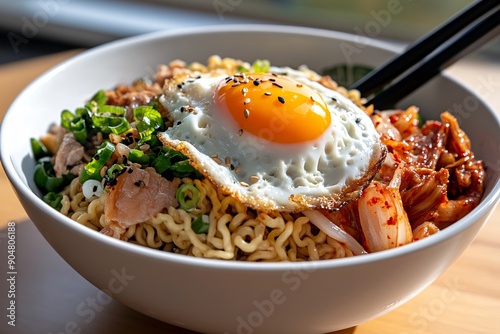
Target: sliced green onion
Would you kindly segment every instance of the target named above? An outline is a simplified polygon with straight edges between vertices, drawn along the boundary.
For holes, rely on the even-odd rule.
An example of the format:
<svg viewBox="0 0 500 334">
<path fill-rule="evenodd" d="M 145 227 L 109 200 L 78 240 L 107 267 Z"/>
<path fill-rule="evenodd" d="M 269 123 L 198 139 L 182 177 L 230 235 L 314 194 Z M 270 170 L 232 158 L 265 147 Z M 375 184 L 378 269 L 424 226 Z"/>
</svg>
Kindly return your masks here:
<svg viewBox="0 0 500 334">
<path fill-rule="evenodd" d="M 109 168 L 108 168 L 106 172 L 109 179 L 115 178 L 116 174 L 117 174 L 122 170 L 125 168 L 123 164 L 114 164 Z"/>
<path fill-rule="evenodd" d="M 198 201 L 200 197 L 200 193 L 198 189 L 192 184 L 182 184 L 178 189 L 176 193 L 176 198 L 179 204 L 181 209 L 189 211 L 195 208 Z"/>
<path fill-rule="evenodd" d="M 254 72 L 259 73 L 264 73 L 269 72 L 270 68 L 270 64 L 269 60 L 255 60 L 252 66 Z"/>
<path fill-rule="evenodd" d="M 77 116 L 70 111 L 66 109 L 61 112 L 61 125 L 75 135 L 75 139 L 81 142 L 85 141 L 87 138 L 87 134 L 86 123 L 83 117 Z"/>
<path fill-rule="evenodd" d="M 80 176 L 80 183 L 82 184 L 89 179 L 94 179 L 100 181 L 102 180 L 102 176 L 100 174 L 101 169 L 102 169 L 107 161 L 112 155 L 115 149 L 114 145 L 108 141 L 105 141 L 97 151 L 97 152 L 89 163 L 86 164 L 82 170 Z"/>
<path fill-rule="evenodd" d="M 196 218 L 193 221 L 191 225 L 192 230 L 197 234 L 199 234 L 206 233 L 208 230 L 210 225 L 209 220 L 209 216 L 207 215 L 201 215 Z"/>
<path fill-rule="evenodd" d="M 130 126 L 128 122 L 125 117 L 126 112 L 124 108 L 116 106 L 104 105 L 97 108 L 96 112 L 92 114 L 92 124 L 106 134 L 111 132 L 118 135 L 123 133 L 129 130 Z"/>
<path fill-rule="evenodd" d="M 169 157 L 168 157 L 164 154 L 160 154 L 153 160 L 152 165 L 155 169 L 157 173 L 161 174 L 167 171 L 171 166 L 171 161 Z"/>
<path fill-rule="evenodd" d="M 32 151 L 34 156 L 35 160 L 38 160 L 42 158 L 50 155 L 49 151 L 47 149 L 40 141 L 34 138 L 32 138 L 30 139 Z"/>
<path fill-rule="evenodd" d="M 135 108 L 133 112 L 136 123 L 136 129 L 138 130 L 140 137 L 139 145 L 151 139 L 151 134 L 162 125 L 163 121 L 160 113 L 151 106 L 142 106 Z"/>
<path fill-rule="evenodd" d="M 89 100 L 92 101 L 93 101 L 99 106 L 105 105 L 108 100 L 104 90 L 100 90 L 94 94 L 94 96 Z"/>
<path fill-rule="evenodd" d="M 43 201 L 48 204 L 52 207 L 57 210 L 59 210 L 62 208 L 62 204 L 61 202 L 63 197 L 61 194 L 57 194 L 53 192 L 49 192 L 42 197 Z"/>
<path fill-rule="evenodd" d="M 243 73 L 241 72 L 247 72 L 249 71 L 248 68 L 247 69 L 244 65 L 240 65 L 239 67 L 238 65 L 237 72 Z"/>
<path fill-rule="evenodd" d="M 142 151 L 138 149 L 130 149 L 128 157 L 128 160 L 131 162 L 138 163 L 142 165 L 146 165 L 149 163 L 150 157 Z"/>
<path fill-rule="evenodd" d="M 35 167 L 34 172 L 34 179 L 35 183 L 40 190 L 44 193 L 53 192 L 57 192 L 61 190 L 65 185 L 65 179 L 62 177 L 56 177 L 53 169 L 53 165 L 49 159 L 44 158 L 39 161 Z"/>
</svg>

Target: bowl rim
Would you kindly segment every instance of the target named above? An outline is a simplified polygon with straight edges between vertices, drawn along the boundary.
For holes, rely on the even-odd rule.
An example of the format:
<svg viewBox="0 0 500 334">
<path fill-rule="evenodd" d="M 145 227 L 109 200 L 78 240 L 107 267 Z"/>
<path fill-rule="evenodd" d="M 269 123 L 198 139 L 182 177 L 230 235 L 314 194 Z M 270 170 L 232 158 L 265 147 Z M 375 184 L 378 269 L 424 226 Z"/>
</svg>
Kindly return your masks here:
<svg viewBox="0 0 500 334">
<path fill-rule="evenodd" d="M 124 47 L 138 42 L 142 43 L 182 36 L 199 35 L 211 35 L 221 33 L 259 33 L 266 32 L 323 37 L 351 41 L 355 35 L 348 33 L 315 28 L 283 25 L 261 24 L 225 24 L 175 29 L 144 34 L 109 42 L 82 52 L 56 65 L 38 77 L 25 87 L 12 103 L 6 112 L 0 128 L 0 143 L 1 161 L 8 177 L 18 196 L 22 196 L 43 211 L 46 215 L 86 238 L 95 240 L 107 247 L 112 247 L 123 252 L 145 257 L 166 263 L 170 262 L 194 267 L 229 270 L 268 271 L 284 271 L 301 269 L 310 270 L 320 270 L 361 265 L 369 263 L 374 263 L 420 251 L 425 248 L 431 247 L 456 235 L 467 229 L 490 212 L 498 202 L 500 197 L 500 181 L 495 184 L 489 194 L 483 197 L 479 205 L 462 219 L 435 235 L 398 248 L 359 256 L 327 260 L 303 262 L 243 262 L 228 260 L 198 258 L 184 255 L 169 253 L 119 240 L 106 236 L 80 224 L 63 215 L 46 204 L 24 183 L 17 173 L 11 160 L 4 129 L 9 125 L 10 115 L 14 113 L 16 106 L 26 95 L 65 68 L 91 55 L 97 55 L 110 49 Z M 370 38 L 365 38 L 361 43 L 395 53 L 400 52 L 400 48 L 391 43 Z M 476 96 L 471 89 L 445 73 L 439 74 Z M 499 117 L 483 98 L 479 98 L 484 105 L 495 118 L 498 126 L 500 127 Z"/>
</svg>

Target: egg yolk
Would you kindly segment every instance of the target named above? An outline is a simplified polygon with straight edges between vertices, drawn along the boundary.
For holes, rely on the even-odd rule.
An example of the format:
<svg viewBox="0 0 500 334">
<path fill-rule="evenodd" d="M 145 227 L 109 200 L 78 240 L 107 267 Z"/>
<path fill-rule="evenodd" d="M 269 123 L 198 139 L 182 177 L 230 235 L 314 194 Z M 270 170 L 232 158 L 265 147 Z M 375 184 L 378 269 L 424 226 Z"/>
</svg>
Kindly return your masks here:
<svg viewBox="0 0 500 334">
<path fill-rule="evenodd" d="M 267 73 L 254 73 L 250 74 L 237 74 L 227 78 L 219 84 L 214 97 L 216 104 L 228 111 L 239 126 L 241 131 L 250 133 L 271 142 L 288 144 L 304 142 L 316 139 L 329 127 L 331 120 L 330 112 L 324 100 L 320 94 L 308 86 L 286 76 Z"/>
</svg>

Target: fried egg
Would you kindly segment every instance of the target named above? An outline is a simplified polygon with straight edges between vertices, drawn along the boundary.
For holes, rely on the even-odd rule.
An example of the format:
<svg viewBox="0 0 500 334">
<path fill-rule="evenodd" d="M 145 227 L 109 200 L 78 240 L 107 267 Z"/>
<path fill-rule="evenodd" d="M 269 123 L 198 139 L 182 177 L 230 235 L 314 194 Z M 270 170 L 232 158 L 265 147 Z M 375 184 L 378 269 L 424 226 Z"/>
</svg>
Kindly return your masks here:
<svg viewBox="0 0 500 334">
<path fill-rule="evenodd" d="M 300 71 L 285 67 L 272 67 L 270 73 L 239 73 L 233 74 L 209 73 L 177 82 L 164 92 L 160 101 L 168 112 L 173 125 L 158 136 L 163 144 L 186 155 L 194 167 L 225 192 L 251 208 L 267 212 L 280 211 L 295 212 L 316 208 L 335 209 L 351 199 L 358 197 L 362 188 L 368 184 L 376 173 L 385 155 L 385 150 L 369 117 L 350 100 L 338 92 L 327 88 L 311 78 L 311 72 Z"/>
</svg>

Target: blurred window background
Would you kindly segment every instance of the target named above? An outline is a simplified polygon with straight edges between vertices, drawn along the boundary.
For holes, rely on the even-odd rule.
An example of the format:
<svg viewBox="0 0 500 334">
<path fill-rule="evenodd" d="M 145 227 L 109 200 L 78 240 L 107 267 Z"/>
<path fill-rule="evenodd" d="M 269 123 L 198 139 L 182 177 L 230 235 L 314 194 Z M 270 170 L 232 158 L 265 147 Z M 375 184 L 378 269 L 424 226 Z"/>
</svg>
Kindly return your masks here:
<svg viewBox="0 0 500 334">
<path fill-rule="evenodd" d="M 400 43 L 407 43 L 420 37 L 474 1 L 470 0 L 418 0 L 339 0 L 335 1 L 321 0 L 149 0 L 143 1 L 135 0 L 0 0 L 0 31 L 2 35 L 0 47 L 0 63 L 8 62 L 77 47 L 92 47 L 111 40 L 154 31 L 205 25 L 244 23 L 264 23 L 306 26 L 343 31 L 358 35 L 391 40 Z M 484 51 L 500 55 L 498 43 Z"/>
</svg>

